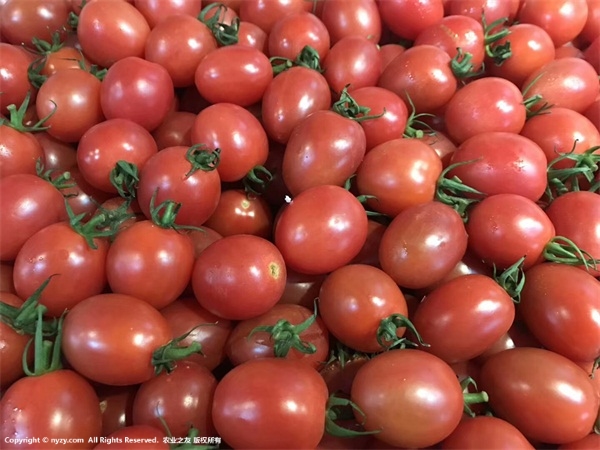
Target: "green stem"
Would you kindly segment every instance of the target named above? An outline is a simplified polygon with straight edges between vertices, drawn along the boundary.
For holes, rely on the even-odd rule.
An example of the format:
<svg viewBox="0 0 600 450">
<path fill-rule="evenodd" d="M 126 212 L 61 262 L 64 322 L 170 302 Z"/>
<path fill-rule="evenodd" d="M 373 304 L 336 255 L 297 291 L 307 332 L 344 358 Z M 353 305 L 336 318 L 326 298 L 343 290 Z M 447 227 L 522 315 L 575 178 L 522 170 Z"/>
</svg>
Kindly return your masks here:
<svg viewBox="0 0 600 450">
<path fill-rule="evenodd" d="M 382 319 L 376 333 L 377 340 L 381 347 L 387 350 L 394 348 L 405 348 L 409 346 L 415 347 L 419 345 L 425 347 L 429 347 L 429 344 L 425 343 L 412 322 L 405 316 L 401 314 L 392 314 L 389 317 Z M 405 328 L 411 331 L 415 336 L 417 338 L 418 344 L 411 341 L 405 337 L 398 338 L 398 328 Z"/>
</svg>

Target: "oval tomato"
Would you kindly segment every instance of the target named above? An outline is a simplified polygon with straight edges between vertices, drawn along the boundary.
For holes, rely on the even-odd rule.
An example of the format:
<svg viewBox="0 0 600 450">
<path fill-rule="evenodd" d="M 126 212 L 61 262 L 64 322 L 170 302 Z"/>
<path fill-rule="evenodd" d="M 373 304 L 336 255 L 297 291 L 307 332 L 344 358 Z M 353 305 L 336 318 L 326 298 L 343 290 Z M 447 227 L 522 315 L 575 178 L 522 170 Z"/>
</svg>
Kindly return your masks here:
<svg viewBox="0 0 600 450">
<path fill-rule="evenodd" d="M 358 35 L 369 39 L 375 43 L 379 43 L 382 32 L 382 25 L 377 3 L 373 0 L 323 0 L 320 15 L 321 19 L 326 26 L 330 34 L 332 45 L 345 37 Z"/>
<path fill-rule="evenodd" d="M 387 0 L 378 2 L 378 6 L 382 21 L 395 35 L 408 40 L 415 40 L 422 30 L 442 19 L 444 15 L 444 6 L 442 0 Z"/>
<path fill-rule="evenodd" d="M 284 16 L 274 24 L 272 29 L 268 36 L 268 54 L 274 57 L 279 57 L 294 60 L 307 45 L 316 51 L 321 61 L 323 60 L 330 50 L 330 38 L 328 30 L 324 23 L 315 15 L 306 11 L 296 13 Z"/>
<path fill-rule="evenodd" d="M 509 448 L 527 450 L 533 450 L 534 448 L 521 432 L 515 427 L 508 422 L 493 416 L 476 416 L 474 418 L 463 420 L 448 438 L 441 443 L 440 449 L 454 449 L 458 450 L 488 448 Z"/>
</svg>

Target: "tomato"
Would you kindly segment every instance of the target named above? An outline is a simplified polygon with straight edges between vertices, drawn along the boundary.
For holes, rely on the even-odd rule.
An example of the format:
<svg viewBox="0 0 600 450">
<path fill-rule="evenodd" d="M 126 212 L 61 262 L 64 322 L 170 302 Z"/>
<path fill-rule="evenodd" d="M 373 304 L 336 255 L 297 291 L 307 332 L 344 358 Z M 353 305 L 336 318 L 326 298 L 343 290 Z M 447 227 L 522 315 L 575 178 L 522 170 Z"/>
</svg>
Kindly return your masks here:
<svg viewBox="0 0 600 450">
<path fill-rule="evenodd" d="M 271 31 L 268 36 L 268 54 L 274 57 L 279 57 L 294 60 L 307 45 L 313 48 L 318 53 L 321 62 L 328 53 L 330 48 L 330 38 L 328 30 L 324 23 L 315 15 L 305 11 L 300 12 L 283 17 L 274 24 Z"/>
<path fill-rule="evenodd" d="M 395 35 L 408 40 L 415 40 L 421 31 L 431 25 L 436 23 L 442 19 L 444 15 L 444 6 L 442 0 L 379 0 L 378 6 L 382 21 Z"/>
<path fill-rule="evenodd" d="M 44 158 L 44 168 L 47 170 L 67 170 L 73 168 L 77 163 L 76 148 L 75 144 L 64 143 L 64 142 L 53 137 L 46 132 L 38 132 L 33 135 L 43 148 Z"/>
<path fill-rule="evenodd" d="M 587 3 L 588 9 L 588 13 L 586 22 L 584 27 L 578 37 L 582 39 L 585 42 L 590 43 L 594 41 L 600 34 L 600 3 L 596 0 L 588 0 Z"/>
<path fill-rule="evenodd" d="M 173 442 L 162 429 L 146 425 L 132 425 L 117 430 L 107 436 L 104 442 L 98 443 L 93 450 L 130 450 L 134 449 L 145 450 L 166 450 L 170 449 L 169 442 Z"/>
<path fill-rule="evenodd" d="M 387 345 L 394 344 L 396 339 L 403 338 L 405 327 L 398 327 L 395 336 L 387 336 L 382 340 L 377 334 L 382 321 L 395 314 L 408 316 L 406 300 L 401 290 L 390 276 L 378 268 L 361 264 L 349 264 L 333 271 L 324 279 L 319 292 L 319 312 L 328 330 L 343 344 L 357 351 L 368 353 L 380 352 Z"/>
<path fill-rule="evenodd" d="M 133 425 L 148 425 L 160 429 L 166 426 L 172 436 L 182 438 L 187 436 L 190 427 L 197 429 L 200 436 L 209 436 L 214 434 L 211 415 L 212 400 L 217 381 L 213 374 L 206 368 L 192 362 L 179 362 L 174 370 L 170 373 L 164 372 L 153 378 L 141 384 L 133 402 Z"/>
<path fill-rule="evenodd" d="M 98 384 L 95 388 L 97 394 L 100 401 L 100 407 L 102 414 L 102 431 L 101 436 L 107 436 L 120 429 L 132 425 L 132 412 L 133 402 L 139 385 L 125 386 L 111 386 Z"/>
<path fill-rule="evenodd" d="M 449 273 L 463 257 L 467 248 L 467 235 L 464 224 L 458 213 L 450 207 L 438 202 L 433 201 L 411 207 L 398 214 L 388 226 L 382 237 L 379 249 L 379 258 L 382 269 L 393 278 L 396 283 L 403 287 L 414 289 L 424 288 L 440 280 Z"/>
<path fill-rule="evenodd" d="M 482 366 L 478 383 L 478 387 L 489 394 L 489 403 L 496 416 L 507 421 L 516 427 L 526 438 L 553 444 L 562 444 L 580 439 L 591 432 L 598 412 L 599 400 L 595 393 L 595 389 L 585 371 L 565 357 L 544 349 L 522 347 L 503 351 L 492 356 Z"/>
<path fill-rule="evenodd" d="M 6 323 L 0 321 L 0 355 L 2 363 L 0 366 L 0 387 L 2 387 L 3 391 L 13 383 L 24 375 L 23 364 L 23 355 L 27 345 L 31 338 L 30 335 L 19 332 Z M 0 290 L 0 302 L 17 308 L 21 307 L 24 301 L 13 293 Z M 5 268 L 1 267 L 4 273 Z M 28 361 L 31 362 L 31 357 Z"/>
<path fill-rule="evenodd" d="M 379 248 L 382 237 L 388 225 L 379 222 L 373 219 L 368 219 L 368 231 L 366 240 L 358 254 L 353 259 L 350 263 L 357 264 L 365 264 L 380 268 L 379 257 Z"/>
<path fill-rule="evenodd" d="M 556 48 L 574 39 L 584 29 L 588 15 L 588 4 L 586 0 L 548 0 L 543 2 L 539 2 L 530 0 L 524 0 L 518 13 L 517 20 L 522 23 L 531 23 L 539 26 L 548 32 Z"/>
<path fill-rule="evenodd" d="M 259 26 L 268 36 L 276 22 L 285 17 L 303 11 L 310 11 L 312 8 L 312 2 L 308 2 L 304 0 L 245 0 L 240 2 L 239 7 L 240 20 L 251 22 Z"/>
<path fill-rule="evenodd" d="M 583 115 L 595 125 L 597 130 L 600 130 L 600 94 L 597 99 L 583 112 Z"/>
<path fill-rule="evenodd" d="M 596 71 L 596 72 L 600 73 L 600 55 L 599 57 L 600 49 L 600 35 L 587 47 L 583 53 L 583 57 Z"/>
<path fill-rule="evenodd" d="M 461 422 L 451 435 L 442 442 L 440 448 L 443 449 L 474 449 L 486 448 L 491 449 L 512 448 L 514 449 L 533 450 L 534 448 L 518 429 L 508 422 L 493 416 L 478 416 L 473 418 L 467 419 Z"/>
<path fill-rule="evenodd" d="M 0 403 L 0 433 L 3 437 L 3 448 L 10 449 L 31 448 L 31 444 L 26 440 L 33 437 L 42 437 L 46 438 L 35 444 L 35 448 L 46 449 L 59 447 L 76 450 L 93 448 L 93 441 L 89 439 L 101 434 L 102 420 L 98 397 L 90 384 L 79 374 L 71 370 L 58 370 L 41 375 L 25 377 L 15 382 L 5 391 Z M 56 439 L 66 440 L 59 444 L 51 441 Z"/>
<path fill-rule="evenodd" d="M 328 391 L 324 380 L 314 369 L 299 361 L 275 358 L 264 358 L 246 362 L 234 368 L 226 374 L 217 386 L 214 396 L 212 413 L 214 424 L 218 434 L 232 447 L 241 449 L 264 448 L 315 448 L 323 435 L 325 420 L 325 409 L 328 396 Z"/>
<path fill-rule="evenodd" d="M 15 174 L 37 174 L 36 168 L 38 160 L 44 161 L 44 153 L 42 147 L 31 133 L 19 131 L 7 125 L 0 124 L 0 179 Z"/>
<path fill-rule="evenodd" d="M 2 86 L 2 94 L 0 97 L 0 113 L 4 114 L 8 113 L 6 107 L 12 104 L 17 105 L 21 105 L 28 91 L 33 92 L 34 88 L 31 84 L 28 75 L 28 69 L 34 58 L 25 50 L 19 46 L 6 43 L 7 42 L 0 42 L 0 83 Z"/>
<path fill-rule="evenodd" d="M 523 83 L 529 75 L 555 58 L 555 46 L 546 30 L 536 25 L 529 23 L 516 23 L 507 28 L 509 35 L 497 41 L 492 46 L 503 46 L 510 42 L 510 52 L 511 56 L 500 64 L 494 63 L 491 58 L 487 60 L 486 70 L 489 75 L 504 78 L 512 82 L 517 86 L 524 88 Z"/>
<path fill-rule="evenodd" d="M 355 173 L 361 162 L 366 150 L 366 136 L 361 126 L 355 121 L 329 110 L 320 110 L 309 115 L 294 128 L 287 143 L 283 157 L 282 174 L 284 182 L 292 195 L 296 195 L 312 187 L 323 185 L 333 185 L 342 186 L 351 175 Z"/>
<path fill-rule="evenodd" d="M 268 54 L 268 35 L 257 25 L 251 22 L 241 21 L 239 25 L 238 36 L 238 44 L 245 45 L 255 48 L 263 53 Z"/>
<path fill-rule="evenodd" d="M 485 194 L 490 195 L 505 193 L 513 193 L 537 201 L 543 196 L 547 183 L 547 161 L 545 153 L 540 146 L 531 140 L 517 134 L 504 132 L 484 132 L 473 136 L 462 142 L 452 156 L 451 164 L 464 163 L 448 173 L 449 178 L 456 176 L 465 184 Z"/>
<path fill-rule="evenodd" d="M 329 332 L 322 319 L 318 316 L 313 323 L 305 329 L 297 332 L 290 330 L 290 326 L 277 326 L 280 322 L 285 321 L 292 327 L 296 327 L 304 323 L 313 316 L 313 311 L 301 305 L 289 304 L 276 304 L 268 311 L 260 316 L 239 322 L 232 331 L 226 343 L 226 351 L 229 361 L 236 366 L 252 359 L 268 357 L 272 358 L 276 357 L 297 360 L 304 362 L 317 370 L 323 366 L 329 357 Z M 273 332 L 263 331 L 253 331 L 258 327 L 274 327 Z M 312 346 L 314 351 L 304 351 L 300 349 Z M 296 345 L 289 334 L 296 334 Z"/>
<path fill-rule="evenodd" d="M 159 150 L 169 147 L 176 146 L 184 146 L 189 147 L 192 145 L 191 138 L 191 128 L 196 118 L 195 114 L 185 111 L 171 111 L 159 126 L 153 130 L 152 135 L 156 143 Z"/>
<path fill-rule="evenodd" d="M 231 321 L 216 316 L 202 307 L 194 297 L 187 296 L 179 299 L 159 311 L 167 321 L 171 329 L 171 334 L 173 339 L 177 338 L 189 333 L 179 344 L 183 346 L 196 342 L 201 345 L 202 353 L 196 353 L 187 357 L 186 361 L 194 362 L 212 371 L 225 360 L 225 345 L 233 327 Z"/>
<path fill-rule="evenodd" d="M 269 153 L 269 144 L 267 135 L 258 119 L 247 110 L 237 105 L 229 103 L 218 103 L 203 109 L 197 116 L 191 130 L 191 139 L 193 144 L 205 144 L 208 148 L 221 149 L 220 158 L 217 170 L 222 181 L 228 182 L 239 181 L 255 166 L 264 164 Z"/>
<path fill-rule="evenodd" d="M 451 158 L 457 147 L 447 135 L 440 131 L 436 131 L 433 133 L 426 133 L 421 137 L 416 137 L 431 147 L 432 147 L 442 162 L 443 168 L 447 168 L 450 164 Z"/>
<path fill-rule="evenodd" d="M 10 44 L 23 45 L 33 47 L 32 41 L 33 37 L 50 42 L 54 32 L 58 32 L 63 38 L 68 27 L 67 21 L 70 10 L 66 1 L 58 1 L 48 2 L 44 0 L 6 0 L 2 5 L 0 12 L 0 21 L 2 25 L 2 35 Z"/>
<path fill-rule="evenodd" d="M 305 67 L 297 66 L 289 69 L 281 73 L 274 78 L 267 88 L 262 99 L 261 108 L 261 117 L 264 128 L 270 139 L 283 144 L 287 143 L 294 127 L 310 114 L 316 111 L 329 109 L 331 105 L 331 92 L 327 81 L 323 75 L 317 71 Z"/>
<path fill-rule="evenodd" d="M 275 226 L 274 241 L 289 268 L 298 272 L 309 274 L 326 274 L 348 263 L 358 254 L 366 239 L 368 228 L 368 221 L 364 209 L 360 203 L 349 191 L 337 186 L 323 185 L 308 189 L 297 196 L 283 209 Z"/>
<path fill-rule="evenodd" d="M 343 38 L 349 36 L 361 36 L 370 40 L 375 43 L 379 43 L 382 32 L 382 23 L 377 5 L 374 0 L 324 0 L 322 3 L 322 9 L 320 13 L 320 18 L 326 26 L 331 37 L 331 42 L 334 44 Z"/>
<path fill-rule="evenodd" d="M 485 16 L 485 23 L 490 24 L 497 20 L 505 18 L 512 19 L 515 14 L 511 5 L 516 2 L 511 0 L 507 1 L 499 0 L 447 0 L 446 5 L 447 15 L 458 15 L 470 17 L 481 22 Z"/>
<path fill-rule="evenodd" d="M 39 89 L 36 101 L 36 109 L 38 117 L 47 117 L 54 111 L 44 125 L 49 127 L 47 131 L 50 135 L 65 142 L 77 142 L 89 128 L 104 120 L 104 116 L 100 103 L 101 81 L 95 76 L 85 70 L 75 69 L 64 69 L 49 77 Z"/>
<path fill-rule="evenodd" d="M 66 219 L 65 200 L 61 192 L 50 183 L 35 175 L 27 174 L 16 174 L 0 179 L 0 208 L 3 213 L 0 217 L 0 261 L 13 261 L 24 243 L 35 233 L 49 225 Z"/>
<path fill-rule="evenodd" d="M 544 263 L 533 267 L 526 272 L 526 280 L 521 296 L 521 302 L 518 306 L 520 313 L 531 332 L 541 343 L 547 349 L 560 354 L 574 361 L 592 361 L 600 356 L 600 326 L 595 318 L 600 312 L 600 282 L 591 275 L 571 266 L 552 263 Z M 576 302 L 571 300 L 576 297 Z"/>
<path fill-rule="evenodd" d="M 62 347 L 63 353 L 70 366 L 80 374 L 91 380 L 105 384 L 121 386 L 138 384 L 148 380 L 154 376 L 154 368 L 152 364 L 152 356 L 154 351 L 168 343 L 171 338 L 171 333 L 166 319 L 153 307 L 144 301 L 124 294 L 108 293 L 88 297 L 71 309 L 64 321 Z"/>
<path fill-rule="evenodd" d="M 150 32 L 150 26 L 140 11 L 128 2 L 116 1 L 94 1 L 86 3 L 79 14 L 77 30 L 77 37 L 85 56 L 95 63 L 103 67 L 108 67 L 117 61 L 129 56 L 144 57 L 145 43 Z"/>
<path fill-rule="evenodd" d="M 600 92 L 600 86 L 598 82 L 598 74 L 592 65 L 583 59 L 574 57 L 554 59 L 529 75 L 522 85 L 528 88 L 526 95 L 527 99 L 539 94 L 543 99 L 534 106 L 539 107 L 545 103 L 558 107 L 568 108 L 580 113 L 590 106 Z"/>
<path fill-rule="evenodd" d="M 277 304 L 296 304 L 304 306 L 309 309 L 314 308 L 314 302 L 317 298 L 319 294 L 319 290 L 323 281 L 327 275 L 325 274 L 311 275 L 299 273 L 291 269 L 288 269 L 286 283 L 283 294 Z"/>
<path fill-rule="evenodd" d="M 600 434 L 592 433 L 579 440 L 562 445 L 558 447 L 561 450 L 584 450 L 593 448 L 597 448 L 600 444 Z"/>
<path fill-rule="evenodd" d="M 549 218 L 537 204 L 528 198 L 514 194 L 498 194 L 487 197 L 473 207 L 469 214 L 469 220 L 466 227 L 469 238 L 469 249 L 490 265 L 494 265 L 499 269 L 506 269 L 518 261 L 521 257 L 525 257 L 523 265 L 524 269 L 531 267 L 542 260 L 542 254 L 546 245 L 555 235 L 555 229 Z"/>
<path fill-rule="evenodd" d="M 425 447 L 438 443 L 450 435 L 460 422 L 463 410 L 463 401 L 462 388 L 452 369 L 444 362 L 431 354 L 418 350 L 408 349 L 386 351 L 371 359 L 360 368 L 352 384 L 351 398 L 363 412 L 365 417 L 355 412 L 356 419 L 364 422 L 365 429 L 371 431 L 380 430 L 377 434 L 377 439 L 396 447 L 418 448 Z"/>
<path fill-rule="evenodd" d="M 195 252 L 195 258 L 211 244 L 215 241 L 224 237 L 212 229 L 204 226 L 199 227 L 188 230 L 188 235 L 191 239 L 194 246 Z"/>
<path fill-rule="evenodd" d="M 90 66 L 89 62 L 77 47 L 69 45 L 65 45 L 49 53 L 45 53 L 42 58 L 37 61 L 41 61 L 42 66 L 40 72 L 41 75 L 49 77 L 57 72 L 67 69 L 82 69 L 87 70 Z"/>
<path fill-rule="evenodd" d="M 156 27 L 158 23 L 163 21 L 170 16 L 177 15 L 186 15 L 195 18 L 199 15 L 202 9 L 202 4 L 201 0 L 133 0 L 132 2 L 137 9 L 141 12 L 152 29 Z"/>
<path fill-rule="evenodd" d="M 101 190 L 89 184 L 76 166 L 69 169 L 70 179 L 70 186 L 61 189 L 63 196 L 75 215 L 84 214 L 87 221 L 98 209 L 98 205 L 109 199 L 114 195 Z M 52 179 L 62 176 L 66 171 L 54 171 L 51 176 Z"/>
<path fill-rule="evenodd" d="M 209 53 L 201 60 L 196 69 L 195 76 L 195 84 L 201 96 L 211 103 L 231 103 L 245 107 L 258 102 L 262 97 L 266 89 L 273 78 L 273 74 L 270 62 L 266 55 L 256 48 L 243 45 L 232 45 L 219 48 Z"/>
<path fill-rule="evenodd" d="M 286 275 L 286 266 L 280 251 L 270 242 L 260 237 L 249 235 L 233 235 L 217 240 L 203 251 L 196 259 L 192 275 L 192 285 L 195 296 L 201 306 L 217 316 L 231 320 L 243 320 L 255 317 L 268 311 L 281 297 L 285 285 Z"/>
<path fill-rule="evenodd" d="M 444 115 L 448 134 L 456 143 L 460 144 L 470 137 L 483 132 L 496 131 L 501 131 L 513 133 L 519 133 L 525 124 L 526 116 L 526 109 L 523 103 L 523 96 L 518 87 L 506 79 L 495 77 L 485 77 L 473 81 L 457 91 L 447 105 Z"/>
<path fill-rule="evenodd" d="M 13 278 L 13 263 L 6 263 L 2 262 L 0 265 L 0 292 L 8 292 L 16 295 L 16 290 L 14 289 Z"/>
<path fill-rule="evenodd" d="M 515 307 L 513 301 L 503 288 L 498 285 L 495 280 L 482 274 L 460 276 L 442 284 L 428 294 L 421 302 L 412 318 L 413 323 L 423 339 L 429 346 L 423 349 L 433 354 L 450 364 L 470 360 L 487 350 L 511 328 L 515 315 Z"/>
<path fill-rule="evenodd" d="M 423 142 L 416 139 L 397 138 L 385 142 L 370 150 L 365 156 L 358 168 L 356 178 L 357 188 L 360 194 L 374 197 L 367 200 L 368 207 L 376 211 L 394 217 L 407 208 L 432 201 L 436 191 L 436 183 L 442 171 L 442 162 L 433 149 Z"/>
<path fill-rule="evenodd" d="M 395 93 L 402 98 L 407 105 L 413 104 L 416 113 L 430 113 L 443 106 L 454 96 L 458 86 L 458 82 L 452 71 L 450 64 L 451 58 L 443 49 L 432 45 L 420 45 L 409 48 L 391 61 L 382 72 L 377 85 Z M 387 2 L 382 4 L 393 3 Z"/>
<path fill-rule="evenodd" d="M 175 87 L 185 87 L 193 84 L 196 68 L 202 59 L 209 53 L 217 48 L 216 40 L 208 27 L 196 18 L 185 14 L 178 14 L 166 17 L 152 29 L 145 43 L 145 59 L 163 66 L 168 72 Z"/>
</svg>

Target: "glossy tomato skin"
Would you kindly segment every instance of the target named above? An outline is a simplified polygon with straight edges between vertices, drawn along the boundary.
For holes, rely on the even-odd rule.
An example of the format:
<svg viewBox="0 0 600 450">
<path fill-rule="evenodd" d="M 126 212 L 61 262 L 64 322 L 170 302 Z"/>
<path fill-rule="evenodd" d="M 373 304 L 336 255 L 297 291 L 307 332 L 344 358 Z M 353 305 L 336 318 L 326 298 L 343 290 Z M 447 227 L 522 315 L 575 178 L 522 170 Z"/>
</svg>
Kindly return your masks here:
<svg viewBox="0 0 600 450">
<path fill-rule="evenodd" d="M 12 44 L 19 45 L 24 45 L 31 48 L 33 47 L 32 41 L 33 37 L 51 42 L 53 32 L 58 32 L 60 37 L 64 37 L 68 26 L 67 21 L 69 13 L 69 6 L 67 2 L 52 2 L 48 4 L 43 0 L 34 0 L 30 1 L 16 0 L 10 0 L 3 3 L 0 17 L 2 24 L 2 34 L 5 39 Z"/>
<path fill-rule="evenodd" d="M 592 433 L 579 440 L 562 445 L 558 447 L 561 450 L 586 450 L 596 448 L 600 445 L 600 434 Z"/>
<path fill-rule="evenodd" d="M 488 448 L 489 449 L 514 449 L 533 450 L 534 448 L 518 429 L 506 421 L 496 417 L 490 416 L 478 416 L 462 421 L 449 437 L 444 440 L 439 447 L 442 449 L 456 449 L 456 450 Z"/>
<path fill-rule="evenodd" d="M 310 309 L 314 307 L 314 300 L 318 297 L 320 287 L 327 274 L 310 275 L 300 273 L 288 268 L 286 283 L 282 296 L 277 304 L 298 304 Z"/>
<path fill-rule="evenodd" d="M 600 311 L 600 282 L 591 275 L 575 267 L 553 263 L 545 263 L 534 266 L 526 272 L 526 281 L 521 296 L 521 302 L 518 307 L 521 316 L 529 329 L 545 348 L 562 355 L 573 361 L 592 361 L 600 356 L 600 326 L 596 319 Z"/>
<path fill-rule="evenodd" d="M 382 269 L 397 283 L 402 287 L 414 289 L 421 289 L 431 285 L 446 276 L 463 257 L 467 248 L 467 235 L 463 221 L 452 207 L 433 201 L 411 207 L 398 214 L 388 226 L 381 239 L 379 250 L 379 258 Z"/>
<path fill-rule="evenodd" d="M 164 372 L 140 385 L 133 403 L 132 416 L 134 425 L 149 425 L 159 429 L 164 428 L 165 424 L 173 437 L 180 438 L 185 438 L 188 434 L 190 427 L 196 428 L 201 436 L 210 436 L 214 434 L 211 415 L 212 401 L 217 382 L 215 376 L 206 368 L 195 363 L 189 362 L 178 362 L 174 370 L 170 373 Z"/>
<path fill-rule="evenodd" d="M 23 355 L 25 348 L 32 336 L 20 333 L 7 324 L 3 322 L 0 325 L 0 387 L 4 390 L 24 375 L 23 364 Z M 2 291 L 0 289 L 0 302 L 18 308 L 22 306 L 23 300 L 13 293 Z M 4 266 L 1 271 L 5 271 Z"/>
<path fill-rule="evenodd" d="M 275 225 L 274 241 L 284 258 L 286 265 L 295 271 L 307 274 L 326 274 L 350 262 L 360 251 L 366 239 L 368 228 L 368 220 L 363 207 L 353 195 L 342 187 L 329 185 L 323 185 L 314 187 L 302 192 L 284 207 Z"/>
<path fill-rule="evenodd" d="M 6 125 L 0 125 L 0 179 L 13 174 L 26 173 L 35 175 L 37 173 L 36 169 L 36 165 L 39 158 L 43 163 L 44 155 L 43 148 L 31 133 L 21 132 L 13 128 Z"/>
<path fill-rule="evenodd" d="M 295 126 L 314 111 L 330 109 L 331 101 L 331 92 L 327 81 L 322 74 L 314 70 L 299 66 L 290 68 L 276 76 L 266 89 L 261 103 L 262 121 L 264 128 L 270 138 L 275 141 L 282 144 L 287 143 Z"/>
<path fill-rule="evenodd" d="M 303 120 L 293 129 L 285 149 L 282 166 L 282 175 L 285 183 L 292 195 L 296 195 L 312 187 L 323 185 L 333 185 L 342 186 L 345 182 L 358 168 L 364 156 L 366 149 L 366 138 L 362 127 L 356 122 L 329 110 L 320 110 L 311 114 Z"/>
<path fill-rule="evenodd" d="M 544 349 L 522 347 L 503 351 L 492 356 L 482 366 L 478 382 L 478 387 L 489 394 L 489 404 L 497 416 L 513 424 L 529 439 L 556 444 L 562 444 L 580 439 L 591 432 L 598 412 L 599 400 L 595 393 L 595 389 L 586 372 L 565 357 Z"/>
<path fill-rule="evenodd" d="M 161 22 L 169 16 L 174 15 L 185 15 L 196 18 L 202 10 L 202 0 L 131 0 L 135 6 L 143 15 L 153 30 L 159 22 Z"/>
<path fill-rule="evenodd" d="M 251 235 L 231 235 L 216 241 L 208 247 L 196 258 L 192 275 L 192 285 L 194 294 L 200 305 L 219 317 L 231 320 L 243 320 L 255 317 L 268 311 L 281 297 L 285 285 L 286 275 L 285 262 L 279 250 L 269 240 Z"/>
<path fill-rule="evenodd" d="M 239 9 L 240 20 L 248 21 L 257 25 L 269 35 L 275 23 L 284 17 L 303 11 L 311 11 L 313 5 L 302 0 L 251 0 L 240 2 Z"/>
<path fill-rule="evenodd" d="M 17 174 L 0 179 L 0 208 L 2 212 L 0 219 L 0 261 L 13 261 L 23 245 L 33 234 L 49 225 L 66 219 L 65 200 L 61 192 L 50 183 L 35 175 L 29 174 Z"/>
<path fill-rule="evenodd" d="M 311 13 L 306 11 L 302 11 L 294 14 L 284 16 L 276 22 L 268 36 L 268 54 L 273 57 L 280 57 L 294 60 L 307 45 L 313 48 L 318 53 L 321 62 L 328 53 L 330 48 L 330 37 L 328 29 L 325 25 L 318 17 Z"/>
<path fill-rule="evenodd" d="M 429 346 L 423 349 L 435 355 L 450 364 L 470 360 L 487 350 L 511 328 L 515 315 L 515 307 L 513 301 L 506 292 L 492 278 L 482 275 L 475 274 L 458 277 L 442 284 L 427 295 L 421 302 L 412 318 L 413 323 L 423 339 Z"/>
<path fill-rule="evenodd" d="M 267 87 L 273 78 L 272 68 L 268 58 L 258 49 L 243 45 L 232 45 L 219 48 L 207 54 L 197 66 L 194 79 L 196 87 L 201 96 L 211 103 L 232 103 L 244 107 L 257 103 L 262 97 Z"/>
<path fill-rule="evenodd" d="M 434 445 L 449 436 L 461 420 L 463 405 L 462 390 L 454 372 L 446 363 L 431 354 L 415 349 L 389 350 L 376 356 L 360 368 L 354 379 L 351 390 L 351 398 L 364 412 L 366 419 L 356 413 L 357 420 L 364 421 L 365 430 L 381 430 L 377 435 L 377 439 L 395 447 L 418 448 Z"/>
<path fill-rule="evenodd" d="M 233 329 L 227 341 L 226 350 L 229 361 L 236 366 L 252 359 L 268 357 L 272 358 L 276 357 L 274 351 L 274 342 L 270 333 L 259 331 L 252 333 L 255 328 L 261 326 L 274 326 L 278 321 L 283 320 L 289 322 L 292 326 L 296 326 L 304 322 L 313 315 L 313 311 L 301 305 L 289 304 L 276 304 L 268 311 L 260 316 L 240 322 Z M 314 345 L 316 351 L 312 353 L 305 353 L 293 348 L 282 358 L 298 360 L 303 362 L 318 370 L 323 366 L 329 355 L 329 332 L 322 319 L 318 317 L 306 330 L 299 334 L 299 338 L 304 342 Z"/>
<path fill-rule="evenodd" d="M 377 332 L 382 320 L 394 314 L 400 314 L 407 317 L 408 311 L 405 298 L 401 290 L 390 276 L 378 268 L 361 264 L 350 264 L 337 269 L 328 275 L 321 285 L 319 293 L 319 312 L 329 331 L 343 344 L 357 351 L 368 353 L 380 352 L 383 346 L 377 341 Z M 406 330 L 401 327 L 397 331 L 397 337 L 401 338 Z"/>
<path fill-rule="evenodd" d="M 327 385 L 317 371 L 300 361 L 274 358 L 264 358 L 246 362 L 230 370 L 217 386 L 214 397 L 212 413 L 214 424 L 218 434 L 233 448 L 246 449 L 315 448 L 323 435 L 325 419 L 325 407 L 328 395 Z"/>
<path fill-rule="evenodd" d="M 499 269 L 506 269 L 518 261 L 521 257 L 525 256 L 524 269 L 531 267 L 542 260 L 542 254 L 546 245 L 555 235 L 555 229 L 549 218 L 539 206 L 531 200 L 515 194 L 498 194 L 487 197 L 473 207 L 469 214 L 469 220 L 466 227 L 469 238 L 469 249 L 490 265 L 494 265 Z"/>
<path fill-rule="evenodd" d="M 414 0 L 405 1 L 401 0 L 387 0 L 378 2 L 379 11 L 383 22 L 393 33 L 402 38 L 410 40 L 415 40 L 421 31 L 431 25 L 436 23 L 442 19 L 444 15 L 444 6 L 442 0 L 428 0 L 424 1 Z"/>
<path fill-rule="evenodd" d="M 382 30 L 382 23 L 377 5 L 374 0 L 326 0 L 322 2 L 322 8 L 320 12 L 320 18 L 326 26 L 330 33 L 332 45 L 345 37 L 358 35 L 369 39 L 376 43 L 380 41 Z"/>
<path fill-rule="evenodd" d="M 3 448 L 11 449 L 32 448 L 26 438 L 42 436 L 48 441 L 36 443 L 35 447 L 41 449 L 56 448 L 57 444 L 52 442 L 51 439 L 77 438 L 81 441 L 74 440 L 68 443 L 60 444 L 61 447 L 76 450 L 94 448 L 89 438 L 101 435 L 102 420 L 98 397 L 89 382 L 79 374 L 71 370 L 58 370 L 41 375 L 22 378 L 14 383 L 5 391 L 0 403 L 1 420 L 0 425 L 0 433 L 3 437 Z"/>
<path fill-rule="evenodd" d="M 107 293 L 86 298 L 70 311 L 64 320 L 62 348 L 64 355 L 71 366 L 79 373 L 89 379 L 104 384 L 122 386 L 142 383 L 154 376 L 154 368 L 151 363 L 153 352 L 170 341 L 171 335 L 168 323 L 155 308 L 144 301 L 124 294 Z"/>
<path fill-rule="evenodd" d="M 33 93 L 34 89 L 29 80 L 27 73 L 29 65 L 33 62 L 34 58 L 24 49 L 18 45 L 13 45 L 6 42 L 0 42 L 0 68 L 0 83 L 3 87 L 3 93 L 0 99 L 0 113 L 5 114 L 8 112 L 6 107 L 12 104 L 19 105 L 23 102 L 28 91 Z"/>
<path fill-rule="evenodd" d="M 125 386 L 113 386 L 97 384 L 95 390 L 100 401 L 100 407 L 102 414 L 102 431 L 101 436 L 107 436 L 120 429 L 132 425 L 132 408 L 135 395 L 139 385 Z"/>
<path fill-rule="evenodd" d="M 367 205 L 375 211 L 394 217 L 407 208 L 432 201 L 435 194 L 437 181 L 442 171 L 442 162 L 433 149 L 425 143 L 417 139 L 405 138 L 401 137 L 384 142 L 367 152 L 356 173 L 356 181 L 358 192 L 362 195 L 374 196 L 367 200 Z"/>
</svg>

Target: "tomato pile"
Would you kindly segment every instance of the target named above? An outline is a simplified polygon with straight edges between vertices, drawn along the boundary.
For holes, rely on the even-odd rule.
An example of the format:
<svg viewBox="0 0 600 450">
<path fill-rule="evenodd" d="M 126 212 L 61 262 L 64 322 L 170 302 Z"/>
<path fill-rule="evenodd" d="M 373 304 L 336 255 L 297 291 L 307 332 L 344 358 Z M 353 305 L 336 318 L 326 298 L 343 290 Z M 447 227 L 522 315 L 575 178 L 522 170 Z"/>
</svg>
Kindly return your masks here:
<svg viewBox="0 0 600 450">
<path fill-rule="evenodd" d="M 0 0 L 0 448 L 282 449 L 495 448 L 600 449 L 600 269 L 600 0 L 221 0 Z"/>
</svg>

